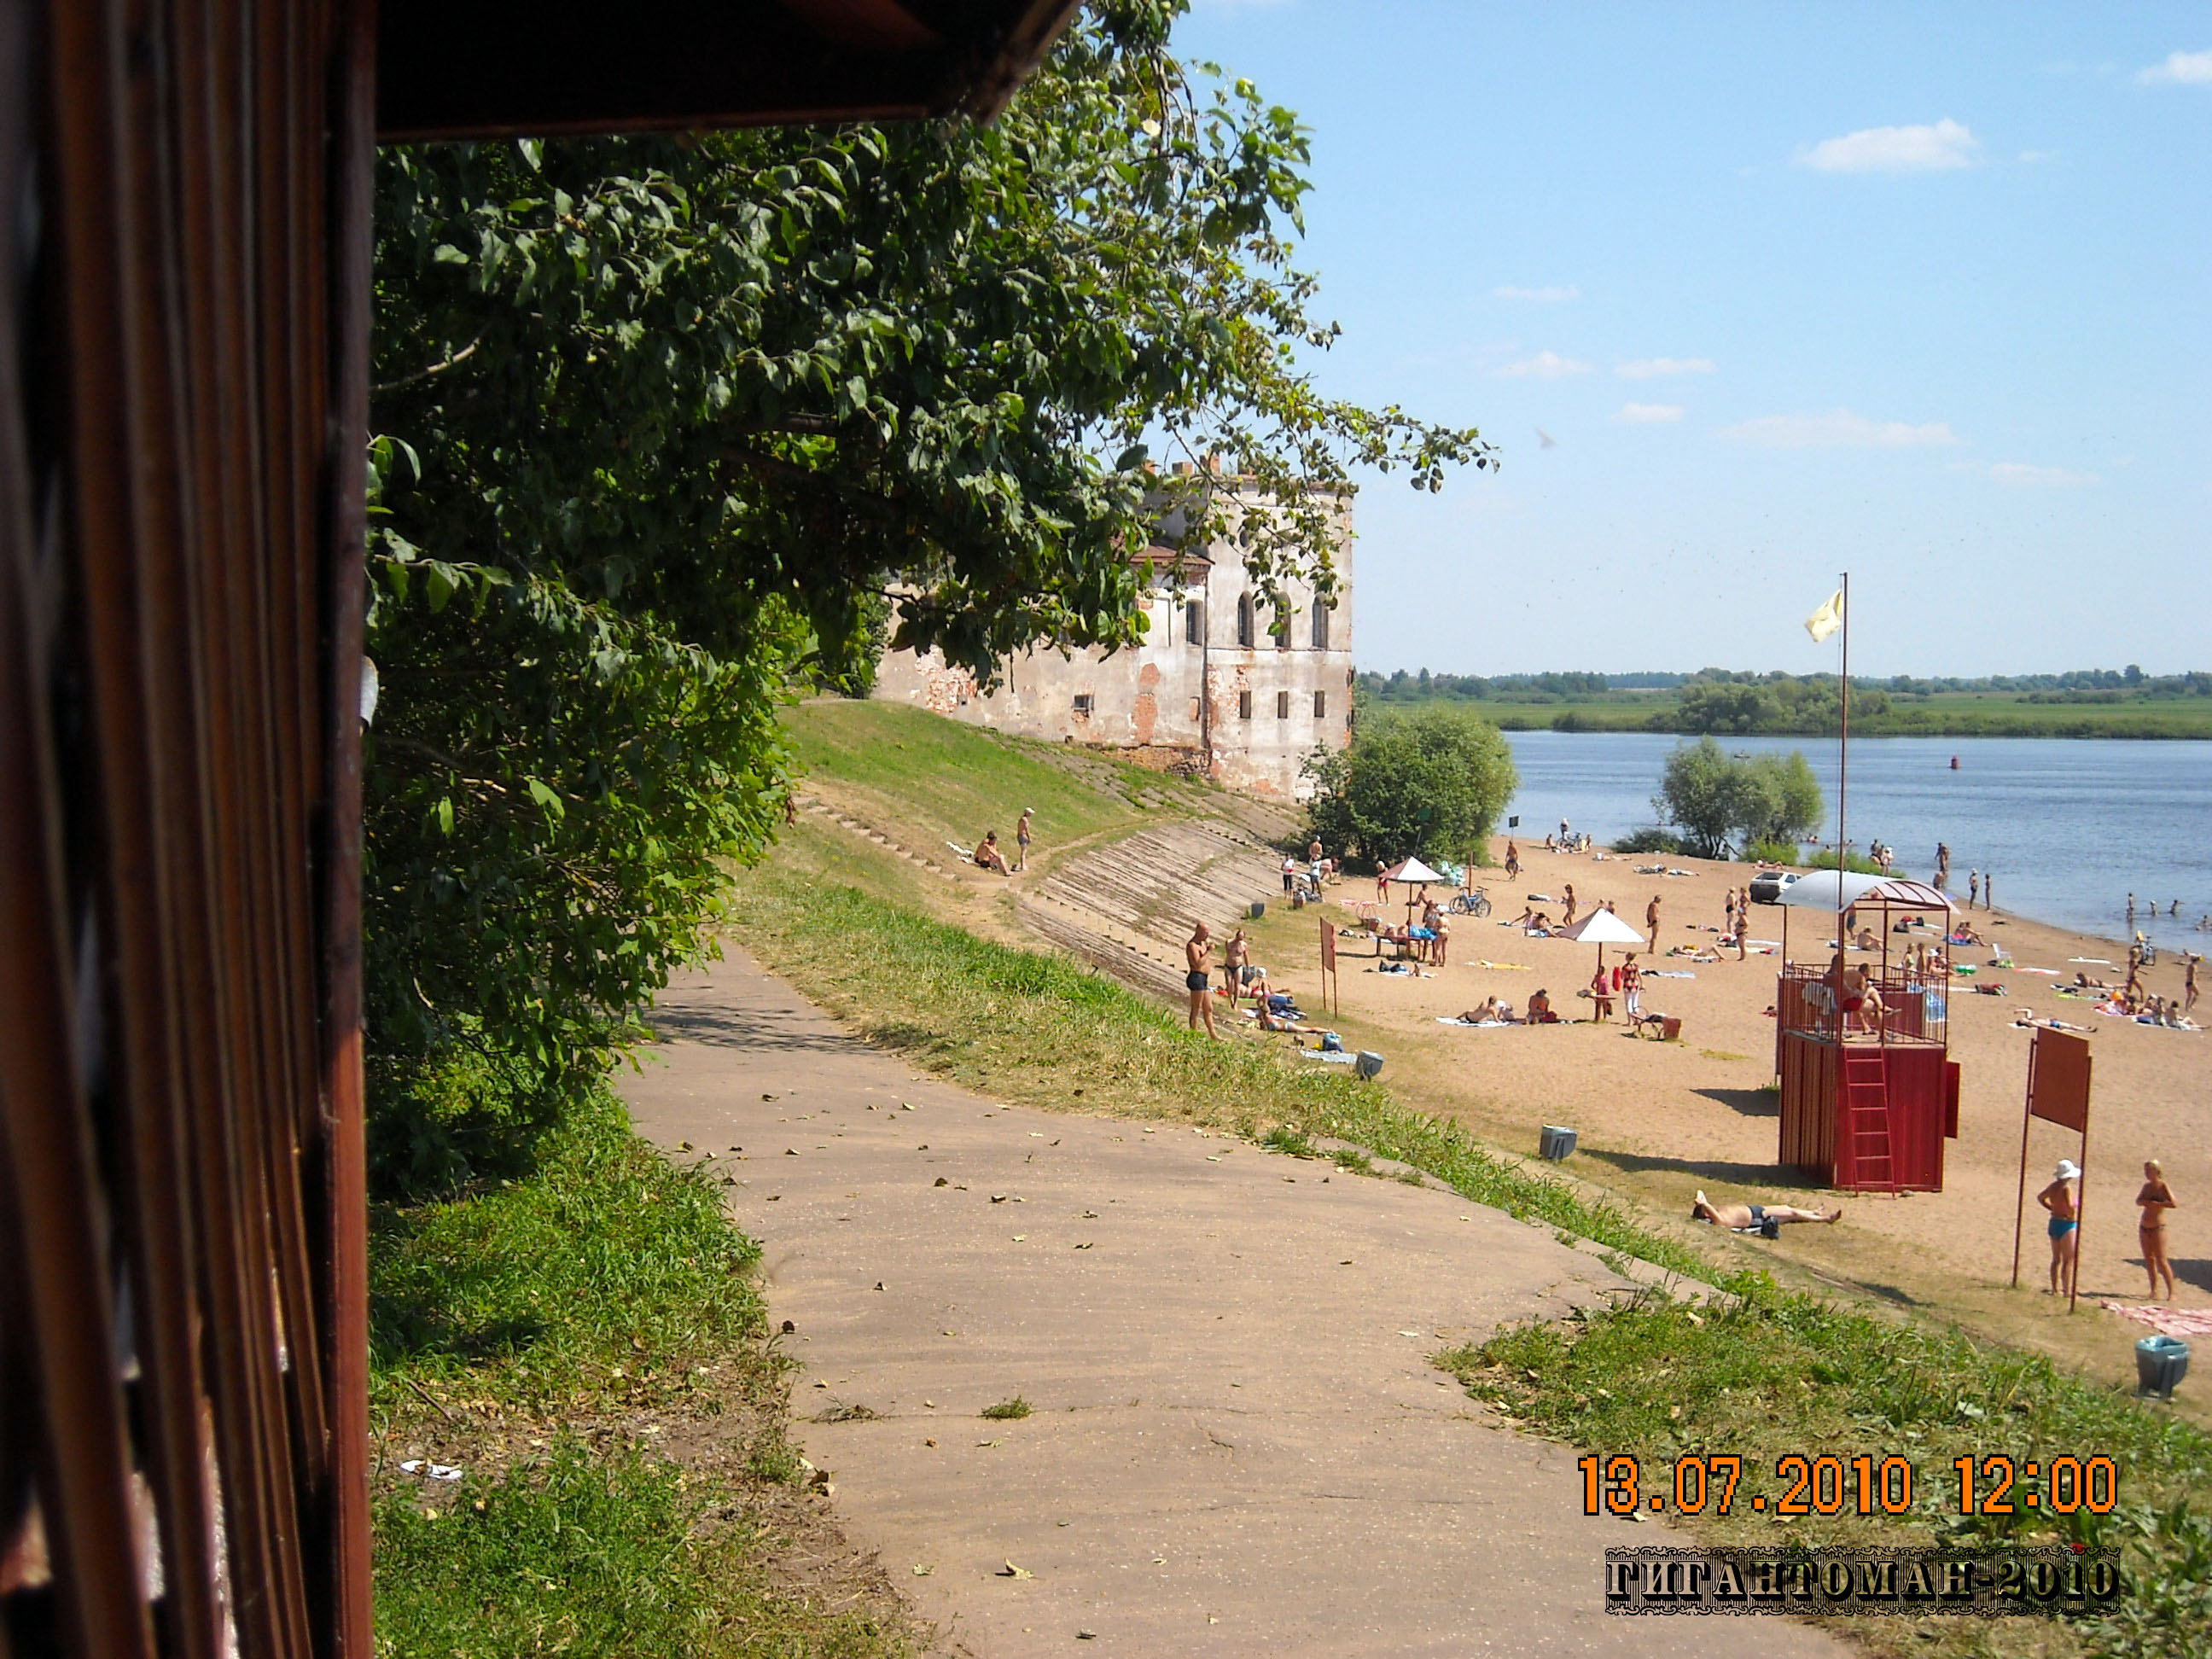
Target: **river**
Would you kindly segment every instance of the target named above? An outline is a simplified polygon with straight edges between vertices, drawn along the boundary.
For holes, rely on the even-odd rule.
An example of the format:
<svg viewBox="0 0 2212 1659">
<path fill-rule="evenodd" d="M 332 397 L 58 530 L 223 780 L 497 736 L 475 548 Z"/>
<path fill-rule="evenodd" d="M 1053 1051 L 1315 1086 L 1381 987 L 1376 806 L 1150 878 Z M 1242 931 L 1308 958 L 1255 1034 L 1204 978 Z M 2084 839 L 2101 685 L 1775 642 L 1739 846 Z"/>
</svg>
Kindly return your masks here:
<svg viewBox="0 0 2212 1659">
<path fill-rule="evenodd" d="M 2005 884 L 2004 910 L 2105 937 L 2125 937 L 2127 894 L 2134 892 L 2141 908 L 2136 926 L 2167 949 L 2206 949 L 2212 937 L 2195 926 L 2212 908 L 2212 742 L 2087 739 L 1887 738 L 1855 740 L 1850 748 L 1848 835 L 1856 851 L 1878 839 L 1895 848 L 1897 869 L 1924 878 L 1932 872 L 1937 842 L 1951 847 L 1955 892 L 1963 902 L 1968 870 L 1990 872 Z M 1669 734 L 1509 732 L 1522 785 L 1508 812 L 1521 817 L 1521 835 L 1539 843 L 1564 818 L 1602 842 L 1657 820 L 1652 805 L 1668 753 L 1685 739 Z M 1804 738 L 1718 738 L 1730 752 L 1803 750 L 1822 784 L 1826 816 L 1823 840 L 1834 836 L 1838 756 L 1834 743 Z M 2166 914 L 2179 899 L 2179 920 Z"/>
</svg>

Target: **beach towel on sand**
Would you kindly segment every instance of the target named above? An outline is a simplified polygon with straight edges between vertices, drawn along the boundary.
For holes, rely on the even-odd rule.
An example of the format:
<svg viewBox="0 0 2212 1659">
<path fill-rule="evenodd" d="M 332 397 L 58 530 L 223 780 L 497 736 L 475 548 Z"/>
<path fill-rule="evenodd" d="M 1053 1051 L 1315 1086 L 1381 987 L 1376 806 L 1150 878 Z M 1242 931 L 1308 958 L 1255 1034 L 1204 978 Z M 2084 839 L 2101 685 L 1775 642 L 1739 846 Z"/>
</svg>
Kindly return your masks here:
<svg viewBox="0 0 2212 1659">
<path fill-rule="evenodd" d="M 1472 1022 L 1452 1018 L 1438 1017 L 1436 1023 L 1447 1025 L 1474 1029 L 1483 1029 L 1508 1027 L 1521 1023 L 1499 1020 Z"/>
<path fill-rule="evenodd" d="M 1484 969 L 1504 971 L 1534 971 L 1528 965 L 1480 960 L 1478 964 Z"/>
<path fill-rule="evenodd" d="M 2152 1304 L 2130 1304 L 2106 1299 L 2100 1304 L 2106 1310 L 2170 1336 L 2212 1335 L 2212 1310 L 2178 1308 Z"/>
</svg>

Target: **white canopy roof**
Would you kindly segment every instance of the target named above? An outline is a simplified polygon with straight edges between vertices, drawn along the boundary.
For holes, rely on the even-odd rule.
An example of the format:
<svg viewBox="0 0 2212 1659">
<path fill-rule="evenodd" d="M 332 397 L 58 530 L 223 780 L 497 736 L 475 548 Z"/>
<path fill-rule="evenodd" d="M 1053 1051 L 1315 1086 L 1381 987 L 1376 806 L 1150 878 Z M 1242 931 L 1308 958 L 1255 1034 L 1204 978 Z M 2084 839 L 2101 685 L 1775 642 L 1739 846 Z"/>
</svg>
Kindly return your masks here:
<svg viewBox="0 0 2212 1659">
<path fill-rule="evenodd" d="M 1950 910 L 1956 908 L 1944 893 L 1913 880 L 1822 869 L 1811 872 L 1782 890 L 1778 902 L 1787 907 L 1814 908 L 1835 912 L 1862 902 L 1888 906 Z"/>
<path fill-rule="evenodd" d="M 1426 865 L 1417 857 L 1411 857 L 1383 872 L 1385 880 L 1411 884 L 1441 884 L 1448 878 Z"/>
<path fill-rule="evenodd" d="M 1646 937 L 1612 911 L 1601 908 L 1556 936 L 1588 943 L 1644 944 Z"/>
</svg>

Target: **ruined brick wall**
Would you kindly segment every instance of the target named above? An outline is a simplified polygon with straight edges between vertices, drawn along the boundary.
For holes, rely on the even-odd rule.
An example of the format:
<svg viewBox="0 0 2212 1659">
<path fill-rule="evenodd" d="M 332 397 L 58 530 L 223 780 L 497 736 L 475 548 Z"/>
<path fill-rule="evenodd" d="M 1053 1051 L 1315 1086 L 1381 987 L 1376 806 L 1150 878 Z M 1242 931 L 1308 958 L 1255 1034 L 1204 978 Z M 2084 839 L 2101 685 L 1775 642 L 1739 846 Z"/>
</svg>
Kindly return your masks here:
<svg viewBox="0 0 2212 1659">
<path fill-rule="evenodd" d="M 1027 737 L 1117 748 L 1145 763 L 1207 773 L 1228 787 L 1279 798 L 1304 798 L 1310 790 L 1300 773 L 1316 745 L 1342 748 L 1349 738 L 1353 672 L 1351 507 L 1346 498 L 1334 556 L 1340 590 L 1322 629 L 1316 629 L 1311 589 L 1294 586 L 1280 644 L 1271 630 L 1277 619 L 1259 604 L 1233 542 L 1216 544 L 1179 568 L 1167 564 L 1143 601 L 1149 626 L 1143 644 L 1113 654 L 1027 653 L 1008 663 L 1001 683 L 986 695 L 966 672 L 949 667 L 935 653 L 887 653 L 879 666 L 874 695 Z M 1170 518 L 1162 533 L 1171 538 L 1181 527 Z"/>
</svg>

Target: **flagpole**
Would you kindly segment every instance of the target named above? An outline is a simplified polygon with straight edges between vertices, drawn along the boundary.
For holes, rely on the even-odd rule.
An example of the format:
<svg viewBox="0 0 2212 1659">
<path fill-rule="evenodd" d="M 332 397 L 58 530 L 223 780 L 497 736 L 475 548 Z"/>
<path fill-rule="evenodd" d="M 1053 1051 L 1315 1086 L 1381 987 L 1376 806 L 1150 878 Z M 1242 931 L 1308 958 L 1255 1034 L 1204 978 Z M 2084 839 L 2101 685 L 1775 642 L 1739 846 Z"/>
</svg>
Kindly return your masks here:
<svg viewBox="0 0 2212 1659">
<path fill-rule="evenodd" d="M 1847 860 L 1846 817 L 1849 717 L 1849 578 L 1847 571 L 1840 577 L 1842 647 L 1839 680 L 1838 830 L 1837 855 L 1838 908 L 1837 918 L 1837 935 L 1839 955 L 1847 944 L 1844 931 L 1844 888 L 1843 880 Z"/>
</svg>

